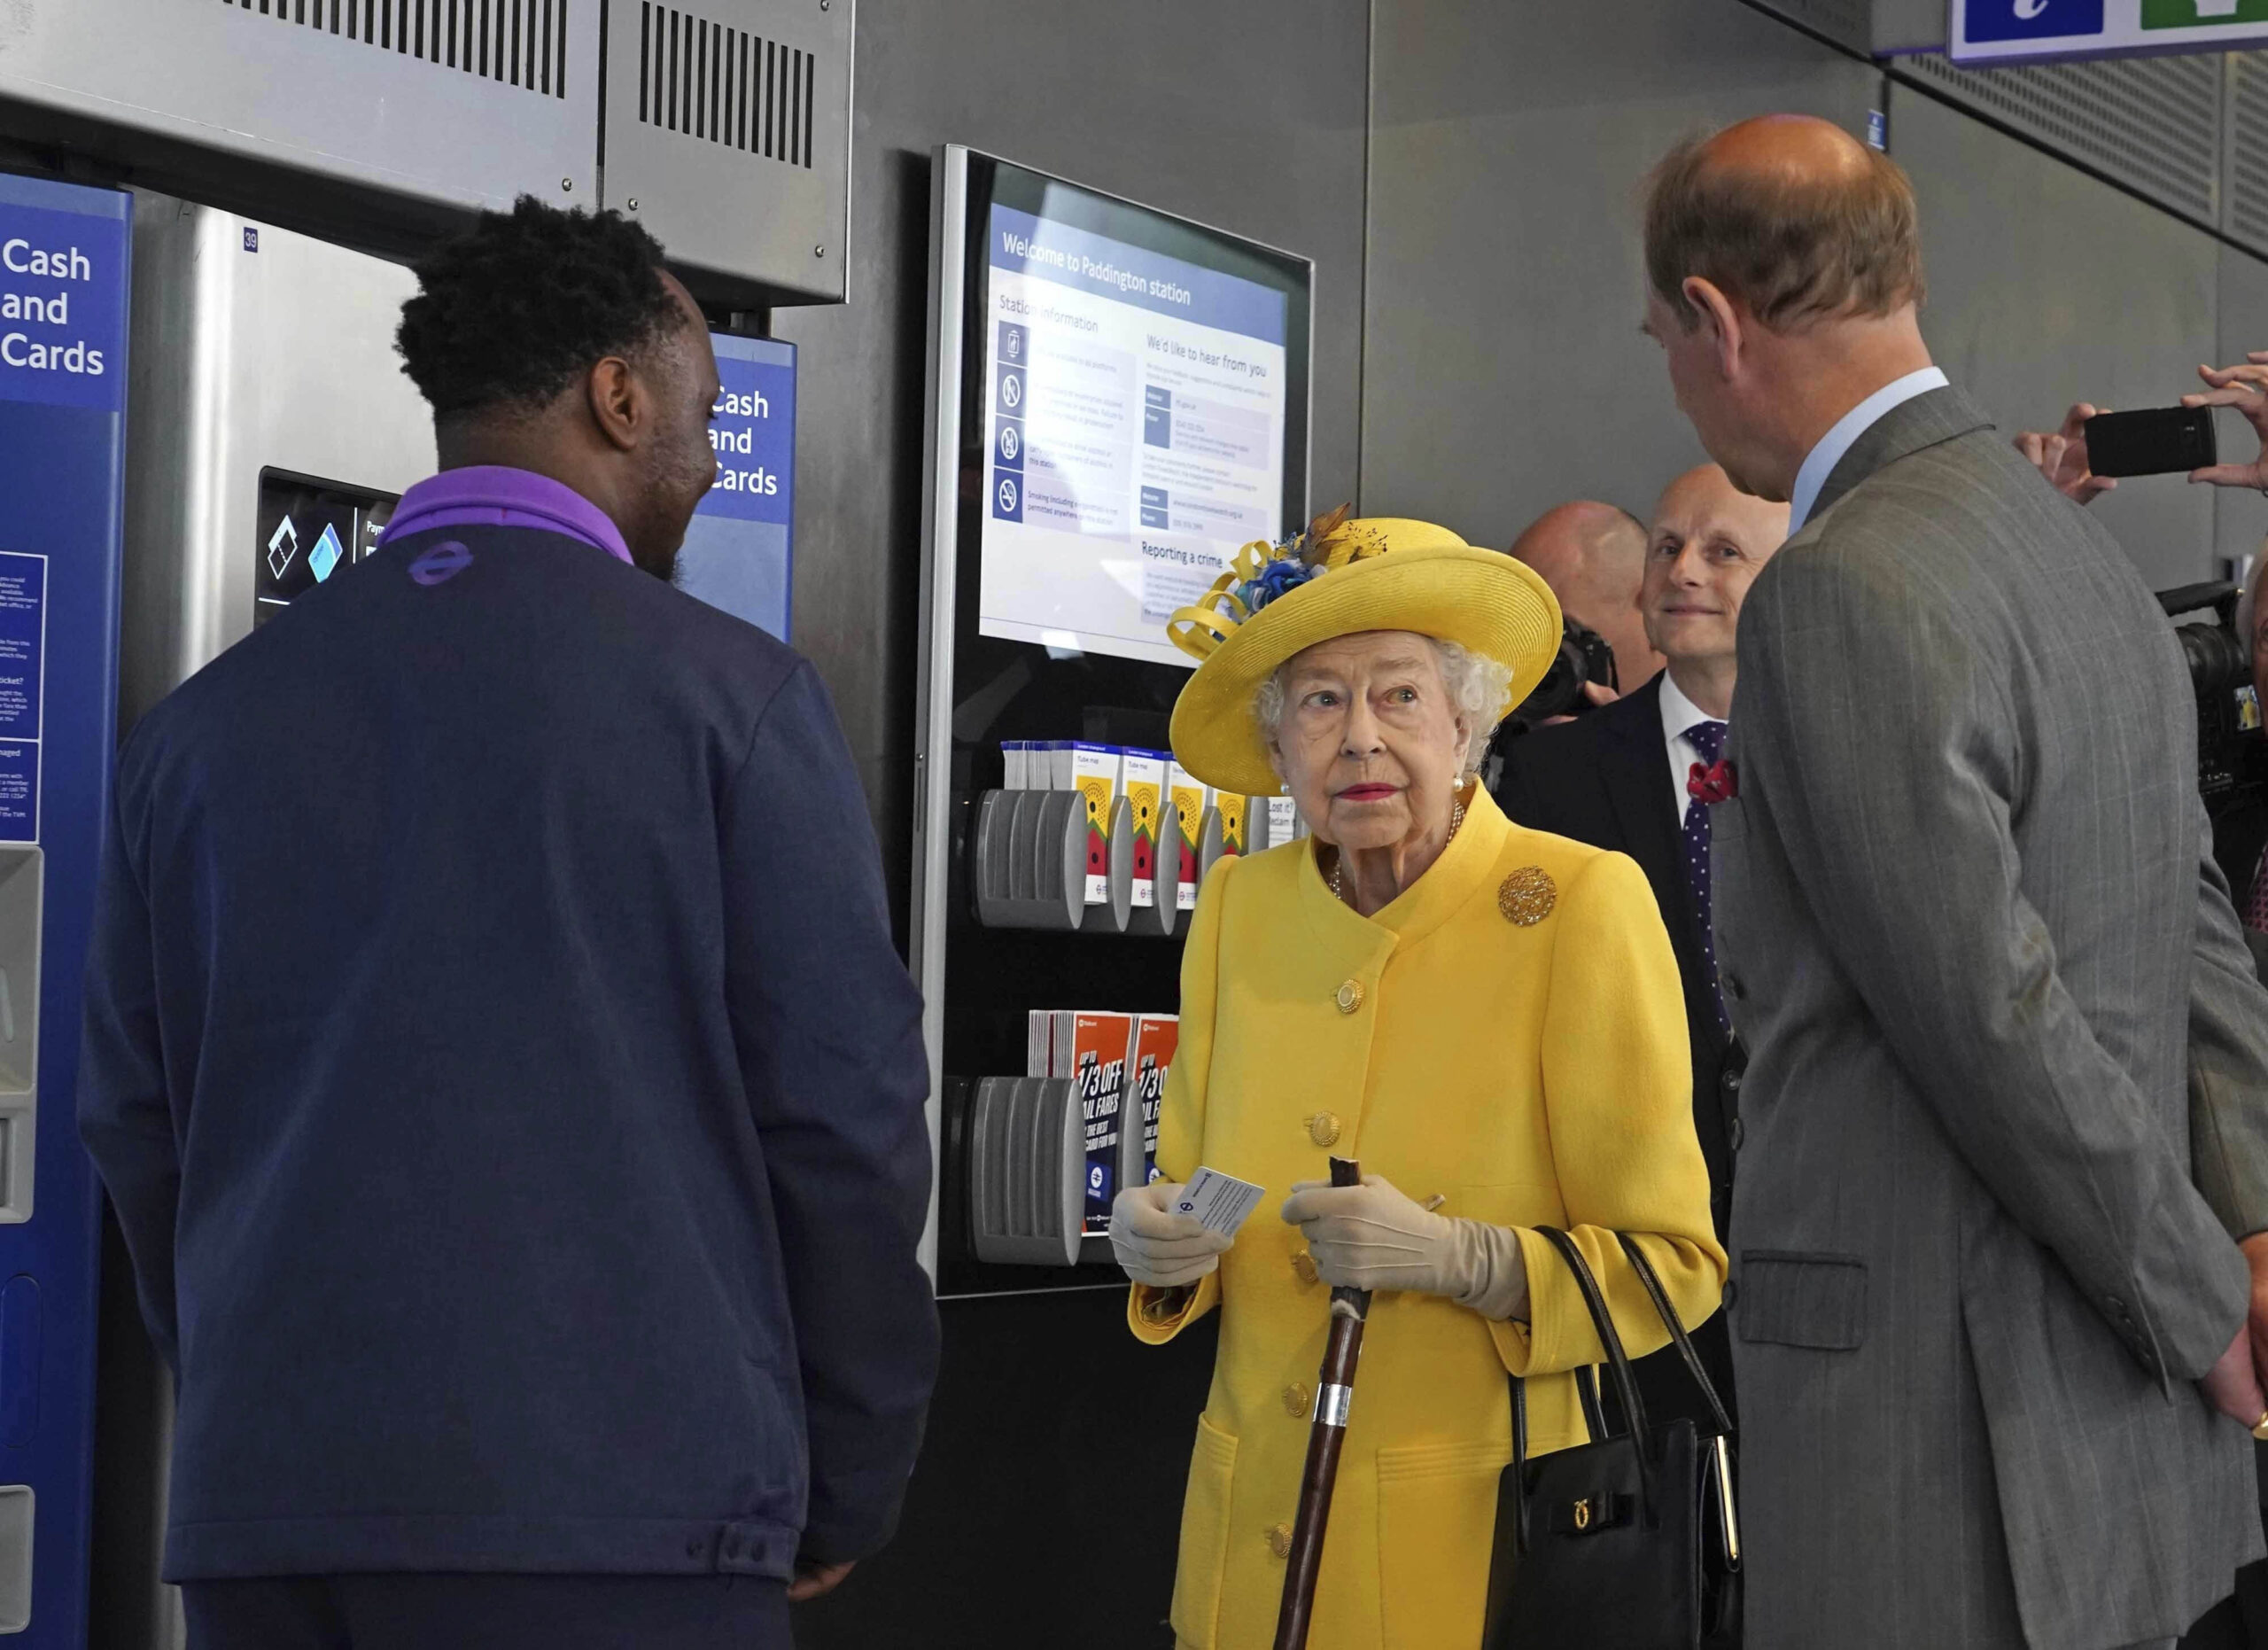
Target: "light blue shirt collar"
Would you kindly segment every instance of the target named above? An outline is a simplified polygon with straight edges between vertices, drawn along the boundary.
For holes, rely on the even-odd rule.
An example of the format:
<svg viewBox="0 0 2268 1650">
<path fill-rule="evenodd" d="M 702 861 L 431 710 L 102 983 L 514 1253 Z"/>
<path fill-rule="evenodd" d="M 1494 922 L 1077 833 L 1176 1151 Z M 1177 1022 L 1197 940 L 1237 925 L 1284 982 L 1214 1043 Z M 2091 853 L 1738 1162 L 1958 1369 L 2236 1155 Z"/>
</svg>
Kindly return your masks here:
<svg viewBox="0 0 2268 1650">
<path fill-rule="evenodd" d="M 1950 386 L 1944 371 L 1933 366 L 1910 373 L 1882 387 L 1849 411 L 1817 443 L 1801 466 L 1790 495 L 1790 538 L 1807 523 L 1821 491 L 1836 467 L 1865 432 L 1896 407 L 1929 391 Z"/>
</svg>

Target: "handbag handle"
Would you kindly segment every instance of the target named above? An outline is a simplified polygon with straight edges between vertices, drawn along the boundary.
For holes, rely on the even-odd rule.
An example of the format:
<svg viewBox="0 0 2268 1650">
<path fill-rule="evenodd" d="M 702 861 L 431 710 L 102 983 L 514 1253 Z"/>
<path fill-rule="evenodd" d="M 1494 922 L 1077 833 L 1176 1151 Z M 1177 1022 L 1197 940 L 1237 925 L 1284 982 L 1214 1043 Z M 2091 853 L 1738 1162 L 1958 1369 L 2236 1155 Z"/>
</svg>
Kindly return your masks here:
<svg viewBox="0 0 2268 1650">
<path fill-rule="evenodd" d="M 1595 1277 L 1571 1237 L 1565 1232 L 1548 1226 L 1534 1227 L 1557 1252 L 1574 1280 L 1611 1366 L 1630 1435 L 1635 1444 L 1643 1514 L 1651 1523 L 1656 1515 L 1650 1443 L 1651 1436 L 1631 1366 Z M 1525 1491 L 1525 1468 L 1528 1459 L 1524 1381 L 1512 1376 L 1515 1467 L 1521 1494 L 1519 1510 L 1521 1546 L 1526 1548 L 1527 1531 L 1527 1511 Z"/>
<path fill-rule="evenodd" d="M 1618 1231 L 1615 1235 L 1671 1336 L 1689 1373 L 1700 1390 L 1720 1435 L 1729 1436 L 1735 1430 L 1730 1416 L 1724 1407 L 1682 1320 L 1649 1258 L 1628 1234 Z"/>
</svg>

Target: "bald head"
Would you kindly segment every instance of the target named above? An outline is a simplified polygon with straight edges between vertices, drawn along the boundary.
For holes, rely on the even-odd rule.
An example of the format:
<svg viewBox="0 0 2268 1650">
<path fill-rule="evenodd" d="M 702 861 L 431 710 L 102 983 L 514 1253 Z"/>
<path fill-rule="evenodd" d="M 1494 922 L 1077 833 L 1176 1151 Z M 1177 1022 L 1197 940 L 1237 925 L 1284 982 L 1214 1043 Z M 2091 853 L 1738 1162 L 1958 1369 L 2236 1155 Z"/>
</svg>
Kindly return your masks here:
<svg viewBox="0 0 2268 1650">
<path fill-rule="evenodd" d="M 1645 525 L 1616 506 L 1594 501 L 1575 501 L 1553 508 L 1521 533 L 1510 553 L 1534 569 L 1550 585 L 1567 616 L 1599 634 L 1615 651 L 1619 682 L 1625 692 L 1652 676 L 1663 662 L 1647 641 L 1637 602 L 1648 550 Z"/>
<path fill-rule="evenodd" d="M 1923 288 L 1915 196 L 1907 176 L 1888 156 L 1810 116 L 1775 115 L 1750 121 L 1674 148 L 1651 175 L 1645 209 L 1644 245 L 1650 292 L 1643 330 L 1663 345 L 1672 392 L 1706 450 L 1740 490 L 1770 501 L 1790 499 L 1805 457 L 1836 424 L 1877 390 L 1931 364 L 1917 317 Z"/>
<path fill-rule="evenodd" d="M 1698 148 L 1704 167 L 1713 174 L 1742 173 L 1754 178 L 1768 178 L 1813 185 L 1854 183 L 1867 173 L 1868 151 L 1860 141 L 1830 121 L 1807 115 L 1770 114 L 1738 122 L 1704 142 Z"/>
<path fill-rule="evenodd" d="M 1744 121 L 1705 139 L 1681 144 L 1654 170 L 1649 192 L 1645 239 L 1650 280 L 1661 300 L 1689 323 L 1698 318 L 1689 281 L 1704 280 L 1768 327 L 1789 331 L 1828 316 L 1881 317 L 1919 303 L 1922 293 L 1917 213 L 1911 184 L 1895 162 L 1829 121 L 1806 115 L 1774 114 Z"/>
</svg>

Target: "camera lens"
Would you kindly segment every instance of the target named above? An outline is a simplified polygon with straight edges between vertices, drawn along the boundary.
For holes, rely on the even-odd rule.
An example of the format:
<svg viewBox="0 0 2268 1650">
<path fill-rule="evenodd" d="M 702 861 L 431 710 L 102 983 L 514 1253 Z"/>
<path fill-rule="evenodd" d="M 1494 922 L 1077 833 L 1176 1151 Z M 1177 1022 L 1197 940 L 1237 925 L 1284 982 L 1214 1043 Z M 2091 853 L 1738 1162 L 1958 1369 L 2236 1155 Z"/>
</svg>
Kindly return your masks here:
<svg viewBox="0 0 2268 1650">
<path fill-rule="evenodd" d="M 1570 712 L 1582 699 L 1581 688 L 1587 678 L 1587 665 L 1576 640 L 1564 633 L 1558 651 L 1545 676 L 1515 713 L 1523 720 L 1536 722 Z"/>
<path fill-rule="evenodd" d="M 2250 662 L 2234 633 L 2218 625 L 2194 624 L 2179 627 L 2176 630 L 2193 682 L 2194 692 L 2201 698 L 2233 692 L 2250 681 Z"/>
</svg>

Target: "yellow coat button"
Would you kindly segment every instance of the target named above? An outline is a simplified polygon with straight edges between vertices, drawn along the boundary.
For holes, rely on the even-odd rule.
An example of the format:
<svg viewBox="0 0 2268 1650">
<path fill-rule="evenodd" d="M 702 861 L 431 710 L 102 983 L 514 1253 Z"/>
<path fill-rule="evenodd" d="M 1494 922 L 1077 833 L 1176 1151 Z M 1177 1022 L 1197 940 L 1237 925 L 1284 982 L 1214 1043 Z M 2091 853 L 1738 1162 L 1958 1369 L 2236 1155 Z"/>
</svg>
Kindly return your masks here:
<svg viewBox="0 0 2268 1650">
<path fill-rule="evenodd" d="M 1304 1386 L 1295 1383 L 1286 1387 L 1282 1394 L 1283 1403 L 1286 1413 L 1294 1419 L 1306 1417 L 1310 1401 L 1308 1390 Z"/>
<path fill-rule="evenodd" d="M 1319 1281 L 1319 1272 L 1310 1254 L 1303 1250 L 1293 1255 L 1291 1259 L 1291 1267 L 1299 1281 L 1305 1285 L 1312 1285 Z"/>
<path fill-rule="evenodd" d="M 1335 1005 L 1342 1014 L 1352 1014 L 1361 1007 L 1365 995 L 1364 987 L 1359 980 L 1349 978 L 1339 987 L 1334 998 Z"/>
<path fill-rule="evenodd" d="M 1269 1528 L 1266 1537 L 1271 1553 L 1278 1560 L 1287 1560 L 1291 1550 L 1293 1530 L 1291 1525 L 1279 1522 Z"/>
<path fill-rule="evenodd" d="M 1340 1121 L 1334 1113 L 1326 1112 L 1317 1113 L 1308 1120 L 1308 1131 L 1311 1140 L 1317 1147 L 1328 1148 L 1337 1143 L 1341 1137 L 1342 1128 Z"/>
</svg>

